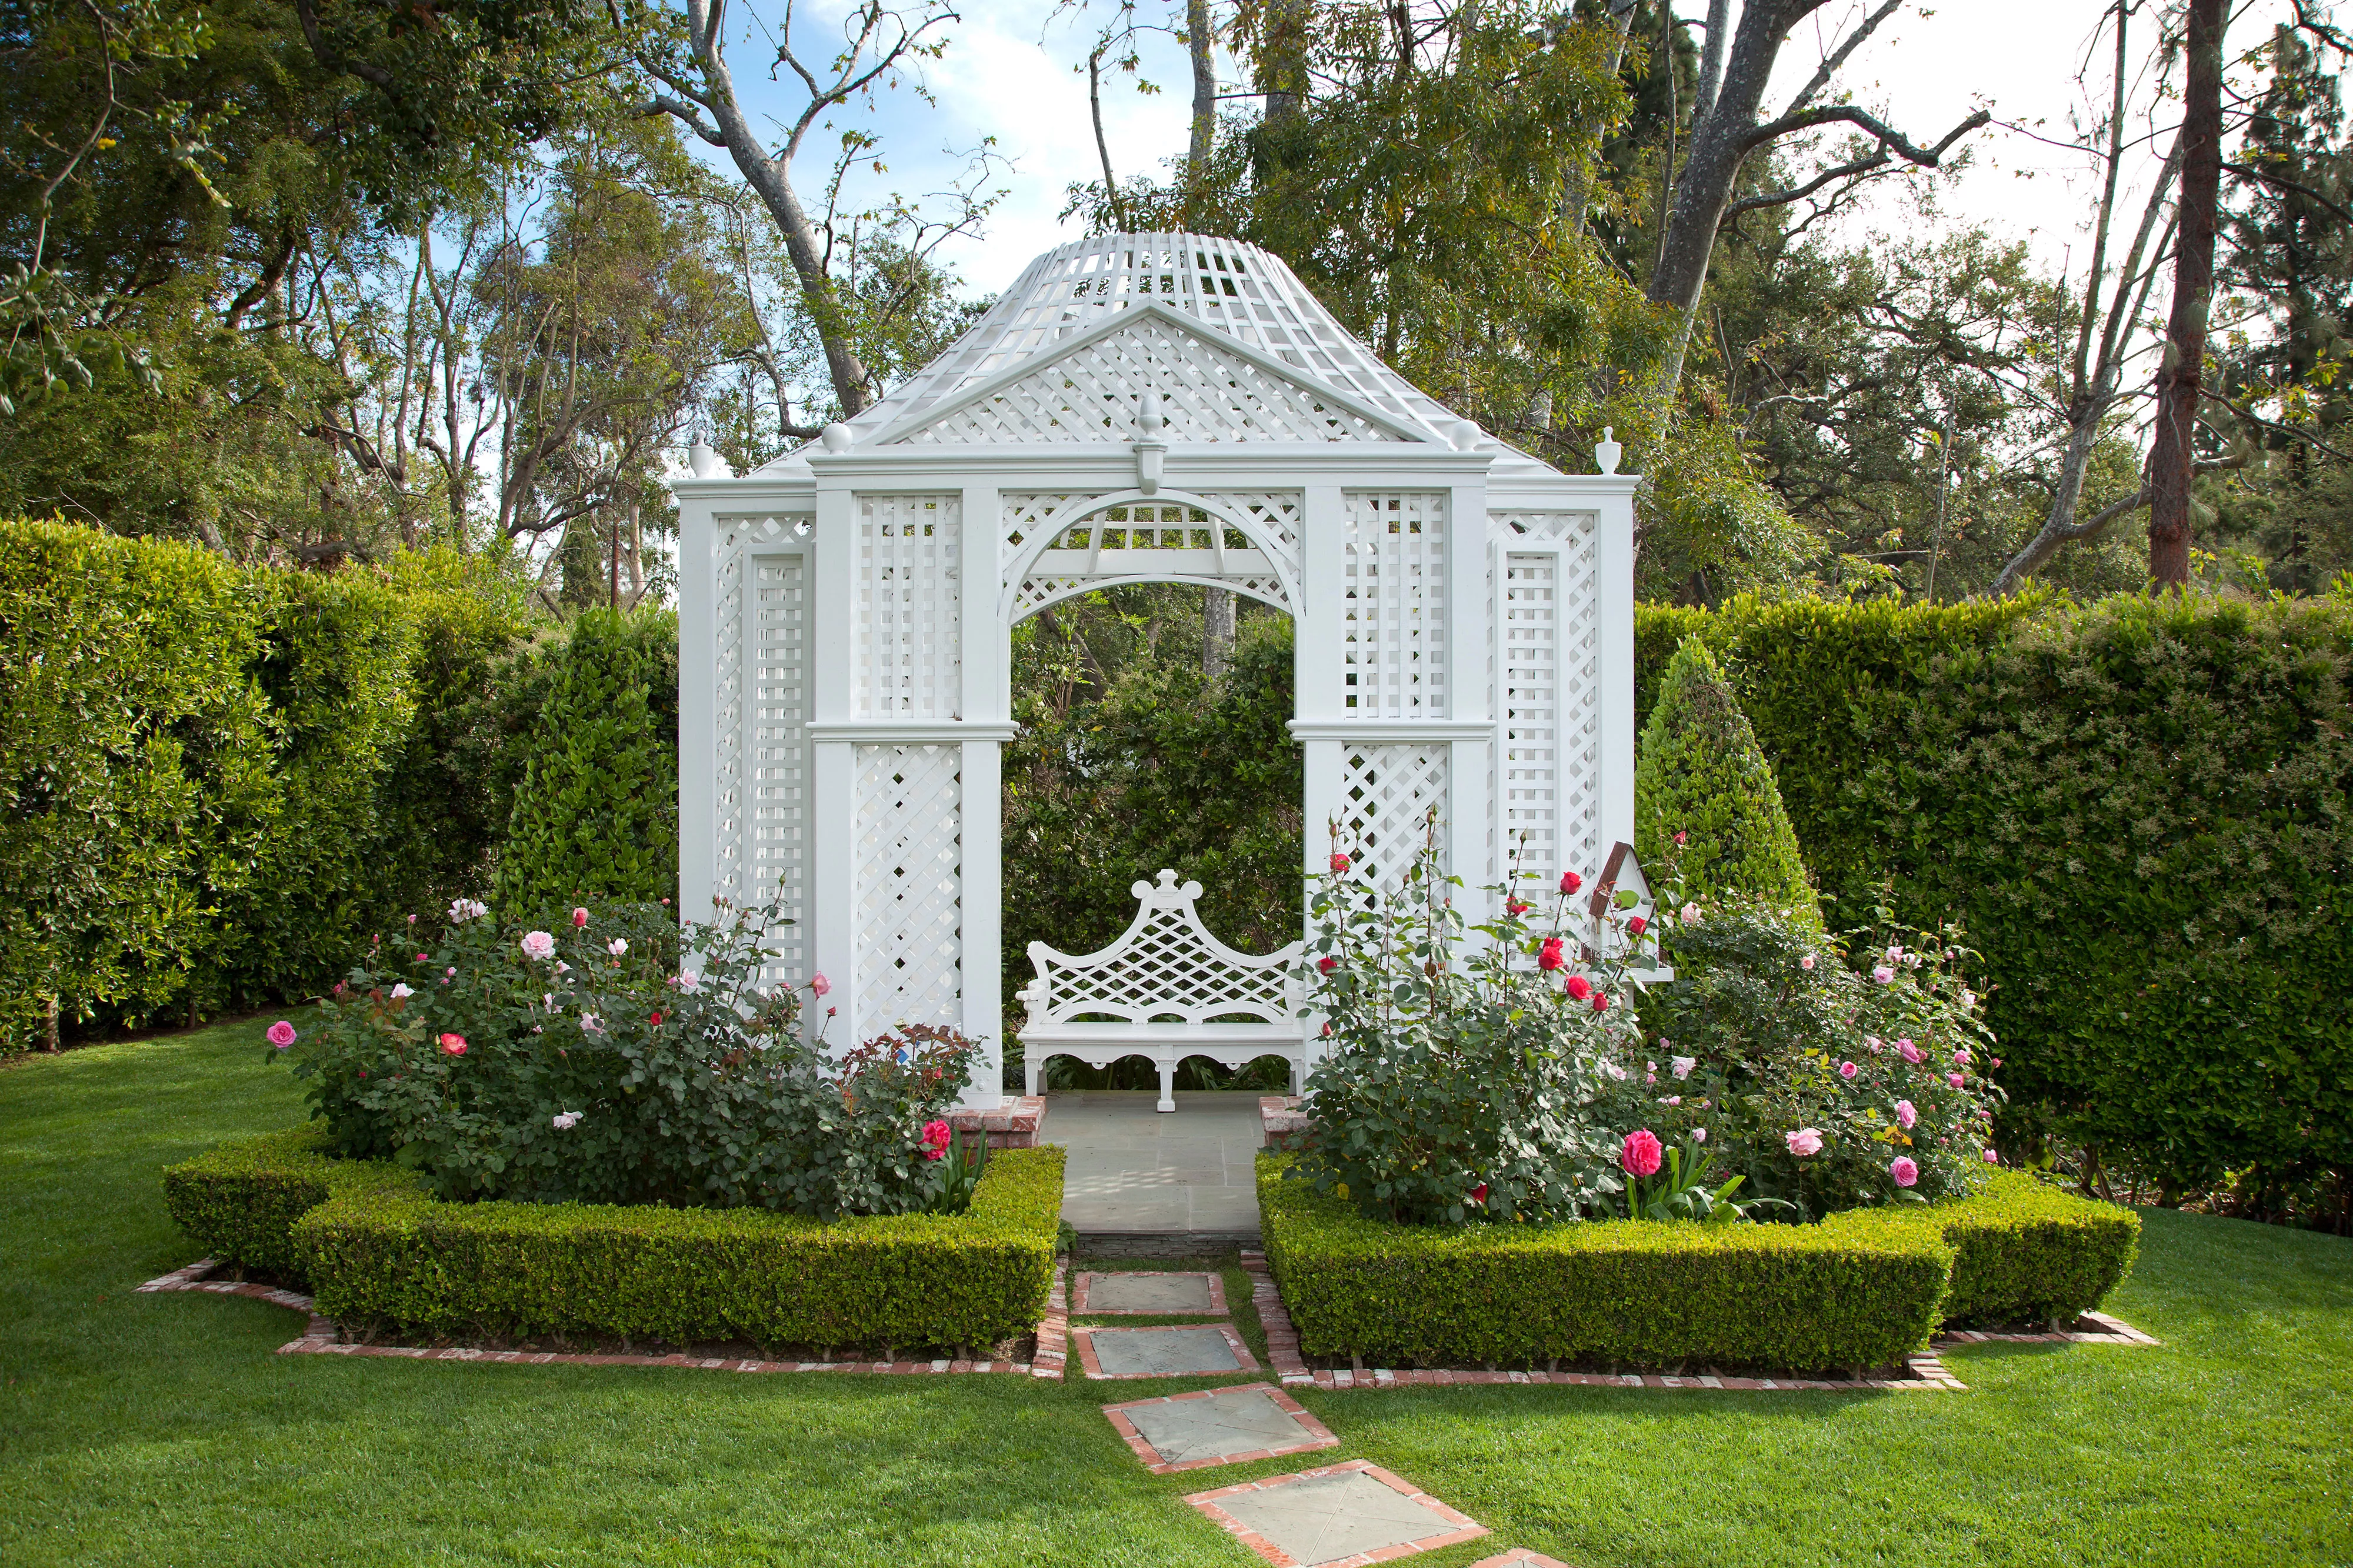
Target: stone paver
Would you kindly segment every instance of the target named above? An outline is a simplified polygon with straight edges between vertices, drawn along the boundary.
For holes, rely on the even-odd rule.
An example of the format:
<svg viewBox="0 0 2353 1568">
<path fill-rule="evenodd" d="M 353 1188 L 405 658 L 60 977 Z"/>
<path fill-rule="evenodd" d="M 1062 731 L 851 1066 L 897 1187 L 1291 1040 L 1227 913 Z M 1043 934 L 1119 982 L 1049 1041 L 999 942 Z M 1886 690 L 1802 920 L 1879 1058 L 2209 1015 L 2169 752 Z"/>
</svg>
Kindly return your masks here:
<svg viewBox="0 0 2353 1568">
<path fill-rule="evenodd" d="M 1271 1384 L 1256 1384 L 1106 1405 L 1105 1415 L 1149 1469 L 1159 1474 L 1274 1458 L 1336 1446 L 1338 1439 L 1310 1413 Z"/>
<path fill-rule="evenodd" d="M 1155 1090 L 1063 1092 L 1050 1096 L 1039 1137 L 1068 1149 L 1062 1215 L 1081 1235 L 1255 1237 L 1259 1230 L 1254 1167 L 1261 1136 L 1257 1095 L 1235 1091 L 1179 1091 L 1175 1112 L 1157 1113 Z"/>
<path fill-rule="evenodd" d="M 1305 1568 L 1354 1568 L 1476 1539 L 1489 1532 L 1471 1519 L 1368 1461 L 1356 1461 L 1197 1494 L 1185 1500 L 1271 1563 Z"/>
<path fill-rule="evenodd" d="M 1256 1360 L 1229 1323 L 1145 1328 L 1076 1327 L 1069 1331 L 1088 1377 L 1107 1379 L 1207 1375 L 1259 1370 Z"/>
<path fill-rule="evenodd" d="M 1197 1314 L 1222 1316 L 1227 1310 L 1221 1278 L 1217 1273 L 1131 1271 L 1127 1272 L 1082 1272 L 1076 1277 L 1071 1310 L 1076 1314 Z"/>
</svg>

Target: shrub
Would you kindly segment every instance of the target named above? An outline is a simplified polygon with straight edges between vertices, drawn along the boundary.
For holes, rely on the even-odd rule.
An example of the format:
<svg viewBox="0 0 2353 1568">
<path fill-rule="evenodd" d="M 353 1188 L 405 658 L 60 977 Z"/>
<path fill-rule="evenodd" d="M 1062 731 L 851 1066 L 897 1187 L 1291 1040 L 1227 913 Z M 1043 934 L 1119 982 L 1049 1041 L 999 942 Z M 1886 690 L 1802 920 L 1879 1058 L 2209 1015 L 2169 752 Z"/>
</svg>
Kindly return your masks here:
<svg viewBox="0 0 2353 1568">
<path fill-rule="evenodd" d="M 1677 1369 L 1688 1364 L 1785 1371 L 1887 1366 L 1926 1343 L 1943 1312 L 1954 1249 L 1927 1226 L 1857 1225 L 1841 1216 L 1819 1226 L 1664 1224 L 1615 1221 L 1527 1226 L 1403 1226 L 1368 1215 L 1287 1174 L 1289 1156 L 1261 1155 L 1258 1188 L 1267 1255 L 1306 1353 L 1397 1365 L 1532 1365 L 1559 1360 L 1629 1368 Z"/>
<path fill-rule="evenodd" d="M 834 1063 L 801 1026 L 800 990 L 767 979 L 772 910 L 729 910 L 717 924 L 680 929 L 661 906 L 592 902 L 533 926 L 495 919 L 479 902 L 457 900 L 448 918 L 402 929 L 403 945 L 354 970 L 320 1005 L 308 1027 L 274 1037 L 345 1156 L 396 1159 L 423 1172 L 441 1196 L 765 1206 L 821 1215 L 897 1212 L 929 1205 L 938 1184 L 930 1125 L 941 1118 L 969 1075 L 972 1045 L 948 1031 L 917 1026 L 866 1043 Z"/>
<path fill-rule="evenodd" d="M 1977 997 L 1962 972 L 1969 952 L 1950 931 L 1921 932 L 1899 927 L 1862 933 L 1852 952 L 1805 917 L 1750 897 L 1736 896 L 1662 912 L 1660 952 L 1678 978 L 1646 990 L 1641 1006 L 1657 1054 L 1675 1068 L 1674 1104 L 1650 1112 L 1661 1131 L 1704 1128 L 1718 1162 L 1746 1177 L 1750 1193 L 1793 1203 L 1802 1217 L 1873 1204 L 1928 1201 L 1977 1188 L 1985 1170 L 1991 1122 L 2001 1102 Z M 1819 1148 L 1802 1154 L 1790 1139 L 1802 1131 L 1819 1139 Z"/>
<path fill-rule="evenodd" d="M 553 679 L 530 734 L 524 767 L 499 859 L 496 900 L 506 912 L 518 914 L 588 895 L 647 902 L 678 897 L 676 733 L 663 741 L 649 686 L 665 669 L 656 647 L 675 645 L 675 617 L 665 615 L 629 616 L 594 608 L 579 616 L 565 650 L 553 662 Z"/>
<path fill-rule="evenodd" d="M 763 1211 L 575 1205 L 444 1204 L 411 1188 L 343 1189 L 297 1222 L 292 1237 L 322 1313 L 349 1325 L 385 1323 L 442 1335 L 650 1337 L 673 1342 L 746 1341 L 765 1345 L 883 1347 L 985 1346 L 1029 1331 L 1040 1317 L 1051 1280 L 1060 1206 L 1063 1151 L 1048 1147 L 999 1152 L 990 1159 L 965 1214 L 855 1218 L 830 1224 Z"/>
<path fill-rule="evenodd" d="M 1694 894 L 1744 892 L 1820 918 L 1820 909 L 1769 763 L 1720 669 L 1703 641 L 1689 637 L 1669 664 L 1638 748 L 1636 851 L 1647 866 L 1676 860 Z"/>
<path fill-rule="evenodd" d="M 1979 1194 L 1928 1205 L 1853 1210 L 1812 1226 L 1609 1222 L 1524 1226 L 1405 1227 L 1373 1218 L 1284 1174 L 1290 1155 L 1261 1156 L 1259 1186 L 1266 1249 L 1305 1352 L 1397 1365 L 1535 1364 L 1556 1359 L 1643 1369 L 1705 1365 L 1791 1371 L 1886 1365 L 1922 1345 L 1939 1324 L 2000 1326 L 2069 1321 L 2097 1306 L 2130 1269 L 2139 1221 L 2130 1210 L 2070 1196 L 2018 1172 L 1999 1172 Z"/>
<path fill-rule="evenodd" d="M 385 1193 L 422 1190 L 422 1181 L 415 1173 L 396 1165 L 335 1159 L 327 1127 L 316 1122 L 294 1130 L 224 1142 L 193 1159 L 166 1168 L 162 1177 L 168 1213 L 210 1257 L 230 1267 L 263 1273 L 298 1284 L 305 1281 L 301 1259 L 291 1241 L 291 1227 L 302 1215 L 339 1193 Z"/>
<path fill-rule="evenodd" d="M 1622 1187 L 1609 1162 L 1616 1141 L 1606 1116 L 1611 1084 L 1633 1076 L 1620 1061 L 1639 1053 L 1641 1039 L 1622 976 L 1628 943 L 1621 930 L 1591 940 L 1614 957 L 1591 979 L 1571 971 L 1567 879 L 1550 897 L 1544 927 L 1531 927 L 1529 902 L 1493 889 L 1504 911 L 1473 945 L 1437 870 L 1433 829 L 1394 893 L 1375 892 L 1345 879 L 1351 858 L 1336 852 L 1311 902 L 1312 1009 L 1325 1016 L 1325 1054 L 1309 1078 L 1311 1123 L 1300 1144 L 1299 1173 L 1314 1185 L 1388 1219 L 1460 1225 L 1472 1214 L 1506 1219 L 1571 1217 L 1605 1204 Z"/>
<path fill-rule="evenodd" d="M 2174 1195 L 2236 1179 L 2256 1212 L 2273 1212 L 2353 1166 L 2353 931 L 2343 890 L 2353 871 L 2353 607 L 2337 599 L 2247 603 L 2177 595 L 2119 596 L 2084 606 L 2047 599 L 1939 607 L 1735 601 L 1717 613 L 1644 609 L 1638 614 L 1638 700 L 1655 700 L 1664 666 L 1683 637 L 1699 636 L 1737 668 L 1742 696 L 1820 888 L 1848 911 L 1886 903 L 1910 923 L 1962 922 L 1994 982 L 1988 1007 L 2013 1101 L 2004 1138 L 2031 1149 L 2046 1129 L 2087 1145 L 2088 1159 L 2147 1173 Z"/>
</svg>

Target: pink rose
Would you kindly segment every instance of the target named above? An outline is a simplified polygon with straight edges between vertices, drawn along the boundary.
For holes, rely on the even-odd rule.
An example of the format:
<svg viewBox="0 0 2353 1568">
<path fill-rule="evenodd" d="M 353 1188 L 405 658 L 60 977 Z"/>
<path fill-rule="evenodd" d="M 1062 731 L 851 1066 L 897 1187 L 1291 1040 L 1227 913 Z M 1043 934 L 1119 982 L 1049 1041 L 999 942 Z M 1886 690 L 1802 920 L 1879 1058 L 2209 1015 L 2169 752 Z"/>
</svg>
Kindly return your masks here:
<svg viewBox="0 0 2353 1568">
<path fill-rule="evenodd" d="M 1815 956 L 1810 953 L 1801 957 L 1799 962 L 1801 969 L 1810 972 L 1815 968 Z"/>
<path fill-rule="evenodd" d="M 298 1038 L 296 1028 L 288 1021 L 281 1019 L 269 1026 L 266 1032 L 266 1037 L 270 1045 L 280 1050 L 290 1047 Z"/>
<path fill-rule="evenodd" d="M 521 938 L 521 950 L 527 958 L 536 961 L 544 960 L 552 956 L 554 951 L 554 941 L 551 934 L 543 931 L 532 931 Z"/>
<path fill-rule="evenodd" d="M 1924 1055 L 1909 1038 L 1902 1038 L 1897 1041 L 1897 1049 L 1907 1063 L 1916 1065 L 1924 1060 Z"/>
<path fill-rule="evenodd" d="M 1890 984 L 1894 977 L 1894 971 L 1884 963 L 1874 967 L 1872 976 L 1875 982 L 1882 984 Z"/>
<path fill-rule="evenodd" d="M 925 1160 L 936 1161 L 944 1155 L 951 1142 L 952 1131 L 949 1124 L 945 1120 L 935 1119 L 924 1123 L 922 1131 L 922 1149 Z"/>
<path fill-rule="evenodd" d="M 1857 1064 L 1851 1060 L 1841 1062 L 1838 1069 L 1839 1076 L 1843 1079 L 1851 1080 L 1856 1077 L 1859 1070 Z"/>
<path fill-rule="evenodd" d="M 1990 1165 L 1999 1163 L 1999 1156 L 1997 1151 L 1992 1148 L 1989 1147 L 1982 1150 L 1982 1156 L 1984 1163 Z"/>
<path fill-rule="evenodd" d="M 1662 1162 L 1662 1149 L 1660 1140 L 1649 1129 L 1641 1129 L 1628 1134 L 1623 1141 L 1620 1156 L 1621 1168 L 1634 1177 L 1646 1178 L 1657 1173 Z"/>
<path fill-rule="evenodd" d="M 1953 1061 L 1957 1066 L 1967 1066 L 1972 1059 L 1971 1054 L 1965 1047 L 1955 1050 L 1953 1054 Z"/>
<path fill-rule="evenodd" d="M 572 921 L 575 930 L 584 928 L 588 922 L 588 912 L 585 908 L 575 907 L 572 912 Z"/>
<path fill-rule="evenodd" d="M 1965 1082 L 1964 1076 L 1957 1071 L 1947 1074 L 1947 1080 L 1951 1088 L 1955 1089 L 1959 1089 L 1963 1088 Z"/>
<path fill-rule="evenodd" d="M 813 994 L 820 999 L 828 994 L 832 988 L 832 984 L 821 972 L 813 973 L 809 985 Z"/>
<path fill-rule="evenodd" d="M 1708 1132 L 1705 1127 L 1694 1128 L 1690 1135 L 1695 1142 L 1704 1144 L 1707 1141 Z"/>
<path fill-rule="evenodd" d="M 1572 895 L 1580 890 L 1582 884 L 1581 877 L 1574 871 L 1567 871 L 1562 874 L 1558 886 L 1560 893 L 1564 895 Z"/>
<path fill-rule="evenodd" d="M 1800 1158 L 1807 1158 L 1818 1154 L 1823 1146 L 1823 1139 L 1820 1129 L 1807 1127 L 1785 1133 L 1785 1142 L 1790 1153 Z"/>
<path fill-rule="evenodd" d="M 467 1051 L 467 1043 L 462 1036 L 453 1033 L 443 1033 L 438 1039 L 439 1047 L 446 1054 L 452 1057 L 462 1057 Z"/>
<path fill-rule="evenodd" d="M 1895 1109 L 1897 1122 L 1902 1129 L 1909 1131 L 1915 1125 L 1917 1119 L 1916 1108 L 1908 1099 L 1901 1099 L 1896 1102 Z"/>
<path fill-rule="evenodd" d="M 1330 856 L 1329 868 L 1333 875 L 1345 875 L 1350 867 L 1350 857 L 1344 853 L 1335 853 Z"/>
<path fill-rule="evenodd" d="M 1918 1168 L 1915 1162 L 1907 1156 L 1900 1156 L 1892 1162 L 1889 1169 L 1895 1184 L 1901 1188 L 1910 1188 L 1916 1184 L 1918 1178 Z"/>
</svg>

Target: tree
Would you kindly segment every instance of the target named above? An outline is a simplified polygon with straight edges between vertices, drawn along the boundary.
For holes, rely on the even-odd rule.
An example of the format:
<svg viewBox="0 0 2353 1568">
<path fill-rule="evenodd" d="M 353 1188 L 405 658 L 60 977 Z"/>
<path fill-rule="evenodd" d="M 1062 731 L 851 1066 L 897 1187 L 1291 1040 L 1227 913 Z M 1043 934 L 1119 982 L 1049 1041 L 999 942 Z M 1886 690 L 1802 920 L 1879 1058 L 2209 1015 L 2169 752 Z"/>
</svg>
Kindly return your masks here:
<svg viewBox="0 0 2353 1568">
<path fill-rule="evenodd" d="M 2228 18 L 2227 0 L 2187 0 L 2183 115 L 2174 153 L 2179 184 L 2173 288 L 2164 357 L 2158 374 L 2155 428 L 2147 466 L 2149 576 L 2159 584 L 2183 586 L 2189 582 L 2189 527 L 2208 331 L 2213 305 L 2214 263 L 2222 154 L 2221 79 L 2223 39 Z"/>
<path fill-rule="evenodd" d="M 635 10 L 628 13 L 648 41 L 636 58 L 658 89 L 644 100 L 643 112 L 672 115 L 709 144 L 726 152 L 768 213 L 786 247 L 806 316 L 822 348 L 834 402 L 843 417 L 858 414 L 881 395 L 884 383 L 860 352 L 858 321 L 844 301 L 833 268 L 842 224 L 835 205 L 847 168 L 877 150 L 872 134 L 855 129 L 843 131 L 823 213 L 813 214 L 803 201 L 792 171 L 810 135 L 835 110 L 870 102 L 875 90 L 905 84 L 921 93 L 915 69 L 944 49 L 948 26 L 958 18 L 945 0 L 918 0 L 902 7 L 879 0 L 857 0 L 845 23 L 846 45 L 830 61 L 815 68 L 801 57 L 790 6 L 768 33 L 774 43 L 774 67 L 798 81 L 807 98 L 772 153 L 742 107 L 725 56 L 726 0 L 684 0 L 684 13 Z M 934 239 L 974 229 L 993 203 L 976 181 L 948 193 L 950 214 Z M 785 432 L 802 440 L 818 435 L 822 424 L 783 421 Z M 990 157 L 985 148 L 976 156 L 975 170 L 986 174 Z M 896 212 L 913 218 L 912 206 L 893 200 Z"/>
</svg>

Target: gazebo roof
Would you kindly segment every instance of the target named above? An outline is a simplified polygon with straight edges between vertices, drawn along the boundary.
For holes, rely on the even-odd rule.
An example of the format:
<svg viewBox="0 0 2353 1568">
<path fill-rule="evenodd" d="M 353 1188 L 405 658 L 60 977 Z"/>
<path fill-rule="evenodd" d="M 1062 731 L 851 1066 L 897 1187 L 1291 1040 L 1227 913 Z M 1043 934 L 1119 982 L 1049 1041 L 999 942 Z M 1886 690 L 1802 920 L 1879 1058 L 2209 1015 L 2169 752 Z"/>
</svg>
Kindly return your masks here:
<svg viewBox="0 0 2353 1568">
<path fill-rule="evenodd" d="M 992 307 L 945 352 L 896 390 L 846 423 L 857 445 L 922 425 L 983 384 L 1002 386 L 1016 365 L 1044 356 L 1142 305 L 1157 305 L 1211 342 L 1220 333 L 1238 341 L 1254 360 L 1279 363 L 1293 380 L 1324 389 L 1411 438 L 1450 445 L 1467 424 L 1388 367 L 1336 321 L 1280 258 L 1254 246 L 1219 237 L 1178 233 L 1107 234 L 1066 244 L 1036 258 Z M 1495 452 L 1494 471 L 1549 475 L 1553 468 L 1481 431 L 1476 444 Z M 797 452 L 778 458 L 761 471 L 772 475 L 807 471 Z"/>
</svg>

